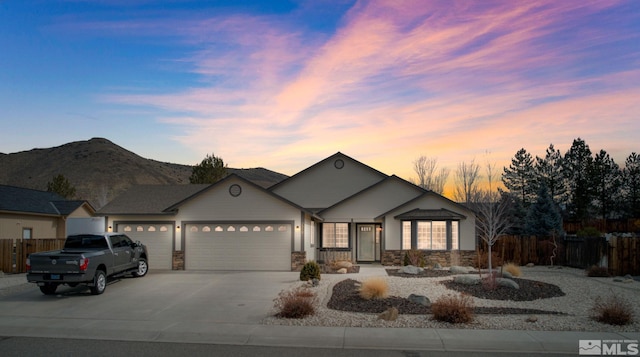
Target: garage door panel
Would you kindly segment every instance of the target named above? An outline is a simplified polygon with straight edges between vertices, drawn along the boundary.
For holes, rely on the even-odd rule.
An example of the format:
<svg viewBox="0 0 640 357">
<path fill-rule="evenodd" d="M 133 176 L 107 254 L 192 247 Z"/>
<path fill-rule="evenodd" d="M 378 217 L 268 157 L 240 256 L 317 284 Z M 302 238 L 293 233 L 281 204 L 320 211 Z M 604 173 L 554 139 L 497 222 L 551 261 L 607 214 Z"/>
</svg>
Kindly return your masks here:
<svg viewBox="0 0 640 357">
<path fill-rule="evenodd" d="M 206 225 L 191 225 L 187 230 L 185 252 L 186 269 L 219 270 L 290 270 L 291 234 L 291 225 L 271 225 L 252 222 L 238 224 L 232 225 L 235 230 L 229 230 L 229 225 L 219 226 L 217 231 Z"/>
<path fill-rule="evenodd" d="M 126 223 L 117 225 L 117 231 L 125 234 L 135 241 L 139 241 L 146 246 L 148 255 L 150 269 L 172 269 L 172 255 L 173 247 L 172 226 L 167 224 L 143 224 L 135 223 Z"/>
</svg>

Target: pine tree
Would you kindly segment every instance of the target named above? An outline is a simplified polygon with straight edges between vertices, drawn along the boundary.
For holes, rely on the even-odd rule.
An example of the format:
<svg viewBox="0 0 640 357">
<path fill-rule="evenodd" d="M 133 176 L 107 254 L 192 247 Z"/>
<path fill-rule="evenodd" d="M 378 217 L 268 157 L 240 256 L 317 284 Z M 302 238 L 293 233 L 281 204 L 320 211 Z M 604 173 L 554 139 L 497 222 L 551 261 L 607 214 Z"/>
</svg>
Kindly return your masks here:
<svg viewBox="0 0 640 357">
<path fill-rule="evenodd" d="M 592 171 L 593 160 L 589 147 L 584 140 L 579 138 L 574 140 L 571 147 L 564 156 L 563 165 L 563 170 L 564 176 L 567 181 L 569 200 L 567 209 L 570 216 L 575 219 L 581 220 L 585 220 L 589 218 L 590 209 L 592 201 L 592 192 L 590 187 L 591 181 L 589 176 Z"/>
<path fill-rule="evenodd" d="M 552 143 L 546 150 L 545 158 L 543 158 L 536 156 L 536 161 L 534 167 L 535 175 L 535 179 L 537 186 L 544 184 L 548 187 L 549 194 L 555 203 L 560 209 L 566 205 L 567 199 L 567 183 L 563 174 L 563 157 L 559 150 L 555 149 Z"/>
<path fill-rule="evenodd" d="M 626 160 L 624 169 L 622 170 L 623 180 L 622 190 L 626 208 L 625 210 L 630 217 L 636 218 L 640 218 L 640 156 L 633 151 Z"/>
<path fill-rule="evenodd" d="M 535 195 L 535 178 L 533 166 L 533 158 L 523 147 L 515 155 L 511 162 L 510 168 L 503 168 L 502 182 L 512 195 L 517 196 L 524 208 L 528 207 Z"/>
<path fill-rule="evenodd" d="M 595 157 L 592 166 L 591 175 L 594 200 L 594 205 L 602 219 L 611 218 L 612 212 L 616 209 L 615 204 L 620 201 L 620 191 L 622 184 L 622 174 L 619 167 L 605 150 L 601 150 Z"/>
<path fill-rule="evenodd" d="M 562 218 L 556 206 L 551 197 L 546 185 L 540 185 L 537 195 L 537 199 L 529 208 L 526 218 L 525 230 L 527 234 L 542 237 L 557 235 L 561 235 L 563 231 L 563 227 Z"/>
<path fill-rule="evenodd" d="M 68 179 L 62 174 L 59 174 L 53 178 L 53 180 L 47 183 L 47 191 L 56 193 L 61 196 L 67 199 L 73 199 L 76 193 L 76 187 L 72 186 Z"/>
<path fill-rule="evenodd" d="M 227 168 L 222 159 L 212 154 L 205 157 L 200 164 L 193 167 L 191 176 L 189 178 L 190 184 L 211 184 L 216 182 L 223 178 L 227 175 Z"/>
</svg>

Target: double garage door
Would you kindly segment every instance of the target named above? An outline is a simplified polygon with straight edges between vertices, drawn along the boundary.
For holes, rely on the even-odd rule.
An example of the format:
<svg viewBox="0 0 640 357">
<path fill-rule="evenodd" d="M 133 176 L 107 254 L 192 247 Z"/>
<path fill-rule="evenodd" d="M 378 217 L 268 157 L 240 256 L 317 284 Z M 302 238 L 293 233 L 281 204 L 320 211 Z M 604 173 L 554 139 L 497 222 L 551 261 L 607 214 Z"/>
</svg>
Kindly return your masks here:
<svg viewBox="0 0 640 357">
<path fill-rule="evenodd" d="M 117 232 L 125 234 L 135 241 L 139 241 L 144 244 L 147 248 L 150 269 L 172 269 L 172 255 L 173 245 L 172 241 L 173 235 L 173 225 L 160 223 L 138 223 L 133 222 L 117 224 L 116 228 Z"/>
<path fill-rule="evenodd" d="M 291 257 L 293 230 L 292 224 L 286 223 L 243 222 L 239 223 L 194 223 L 185 225 L 185 269 L 190 270 L 272 270 L 289 271 L 291 267 Z"/>
</svg>

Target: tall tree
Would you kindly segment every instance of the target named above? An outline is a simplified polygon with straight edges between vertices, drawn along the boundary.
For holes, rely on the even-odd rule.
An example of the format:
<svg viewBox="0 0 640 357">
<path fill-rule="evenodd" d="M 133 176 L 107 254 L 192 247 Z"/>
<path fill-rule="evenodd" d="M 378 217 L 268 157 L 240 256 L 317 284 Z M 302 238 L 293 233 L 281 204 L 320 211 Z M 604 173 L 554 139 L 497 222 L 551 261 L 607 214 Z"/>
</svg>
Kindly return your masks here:
<svg viewBox="0 0 640 357">
<path fill-rule="evenodd" d="M 541 184 L 538 190 L 536 201 L 530 206 L 527 214 L 526 221 L 525 230 L 527 234 L 542 237 L 557 235 L 561 235 L 563 232 L 563 227 L 562 218 L 545 184 Z"/>
<path fill-rule="evenodd" d="M 495 165 L 487 164 L 486 170 L 487 176 L 487 188 L 478 191 L 474 198 L 473 206 L 476 212 L 476 225 L 479 237 L 487 244 L 488 250 L 488 261 L 489 275 L 492 271 L 492 248 L 499 238 L 508 232 L 511 222 L 509 215 L 509 208 L 511 201 L 507 193 L 501 193 L 495 186 Z"/>
<path fill-rule="evenodd" d="M 616 203 L 620 201 L 620 191 L 622 184 L 622 174 L 619 167 L 606 151 L 600 150 L 596 155 L 593 161 L 591 173 L 592 185 L 594 204 L 599 216 L 603 219 L 611 218 L 612 211 L 620 207 L 615 207 Z"/>
<path fill-rule="evenodd" d="M 438 194 L 442 194 L 449 174 L 449 168 L 441 168 L 438 172 L 437 167 L 437 159 L 424 156 L 421 156 L 415 160 L 414 159 L 413 166 L 414 170 L 418 176 L 417 185 L 425 189 L 433 191 Z"/>
<path fill-rule="evenodd" d="M 568 213 L 572 218 L 580 220 L 585 220 L 589 218 L 590 209 L 592 200 L 591 181 L 589 176 L 592 170 L 593 161 L 592 154 L 588 146 L 583 139 L 578 138 L 573 141 L 571 148 L 564 154 L 563 169 L 564 176 L 567 181 L 569 200 L 567 209 Z"/>
<path fill-rule="evenodd" d="M 503 168 L 502 181 L 504 185 L 510 192 L 513 195 L 519 199 L 524 207 L 528 207 L 531 202 L 535 197 L 536 188 L 535 185 L 535 176 L 532 156 L 522 147 L 515 155 L 508 168 Z"/>
<path fill-rule="evenodd" d="M 536 178 L 536 182 L 538 186 L 543 184 L 546 185 L 549 194 L 559 209 L 565 206 L 567 199 L 567 194 L 566 181 L 564 177 L 562 169 L 563 165 L 563 158 L 560 150 L 556 150 L 552 143 L 546 150 L 545 158 L 543 158 L 536 156 L 536 161 L 534 167 Z"/>
<path fill-rule="evenodd" d="M 47 191 L 56 193 L 61 196 L 65 198 L 70 199 L 74 198 L 76 193 L 76 189 L 63 174 L 58 174 L 57 176 L 53 177 L 52 181 L 47 183 Z"/>
<path fill-rule="evenodd" d="M 480 178 L 479 171 L 479 165 L 475 163 L 475 159 L 473 159 L 468 163 L 462 162 L 459 164 L 455 174 L 456 187 L 454 193 L 455 200 L 459 202 L 472 202 L 474 198 L 479 192 L 479 182 Z"/>
<path fill-rule="evenodd" d="M 213 154 L 209 155 L 207 154 L 200 164 L 193 167 L 191 176 L 189 178 L 190 184 L 211 184 L 216 182 L 227 176 L 227 167 L 224 163 L 222 158 L 217 157 Z"/>
<path fill-rule="evenodd" d="M 625 161 L 625 166 L 623 169 L 623 193 L 627 214 L 634 218 L 640 218 L 640 156 L 633 151 Z"/>
</svg>

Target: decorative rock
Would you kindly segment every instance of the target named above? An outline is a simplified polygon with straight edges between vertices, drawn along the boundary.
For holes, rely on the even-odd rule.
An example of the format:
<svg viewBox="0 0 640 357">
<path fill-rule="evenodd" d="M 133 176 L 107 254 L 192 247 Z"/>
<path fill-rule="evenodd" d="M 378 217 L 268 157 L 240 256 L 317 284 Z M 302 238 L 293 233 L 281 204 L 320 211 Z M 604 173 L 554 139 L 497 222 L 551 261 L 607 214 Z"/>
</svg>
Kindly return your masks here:
<svg viewBox="0 0 640 357">
<path fill-rule="evenodd" d="M 314 286 L 315 287 L 319 285 L 319 279 L 315 278 L 312 278 L 311 281 L 312 286 Z"/>
<path fill-rule="evenodd" d="M 342 274 L 346 274 L 348 270 L 346 269 L 348 268 L 340 268 L 342 269 L 338 269 L 337 272 L 337 273 Z"/>
<path fill-rule="evenodd" d="M 503 271 L 502 273 L 502 277 L 504 278 L 511 279 L 513 278 L 513 275 L 507 271 Z"/>
<path fill-rule="evenodd" d="M 465 285 L 477 285 L 481 283 L 481 279 L 479 276 L 475 275 L 458 275 L 453 278 L 453 282 Z"/>
<path fill-rule="evenodd" d="M 442 269 L 442 266 L 438 263 L 437 262 L 433 265 L 433 269 Z"/>
<path fill-rule="evenodd" d="M 419 304 L 425 306 L 430 306 L 431 304 L 431 302 L 426 296 L 414 294 L 410 294 L 412 295 L 409 295 L 408 300 L 414 303 Z"/>
<path fill-rule="evenodd" d="M 525 321 L 530 323 L 534 323 L 538 321 L 538 320 L 537 316 L 532 315 L 528 317 Z"/>
<path fill-rule="evenodd" d="M 390 308 L 381 313 L 378 317 L 378 319 L 382 319 L 388 321 L 395 321 L 397 318 L 399 313 L 398 309 L 394 307 L 390 307 Z"/>
<path fill-rule="evenodd" d="M 459 266 L 451 266 L 450 268 L 450 272 L 453 274 L 466 274 L 470 271 L 467 268 Z"/>
<path fill-rule="evenodd" d="M 335 268 L 338 269 L 344 268 L 348 269 L 352 267 L 353 265 L 354 264 L 349 261 L 341 260 L 343 261 L 336 261 L 334 264 Z"/>
<path fill-rule="evenodd" d="M 613 282 L 624 282 L 624 279 L 620 277 L 615 277 L 617 278 L 613 278 Z"/>
<path fill-rule="evenodd" d="M 526 267 L 534 267 L 534 263 L 528 263 L 527 265 L 526 263 Z"/>
<path fill-rule="evenodd" d="M 406 265 L 408 266 L 403 266 L 401 270 L 402 273 L 416 275 L 423 271 L 423 269 L 419 267 L 416 267 L 412 265 Z"/>
<path fill-rule="evenodd" d="M 624 276 L 625 279 L 630 280 L 634 280 L 633 276 L 632 276 L 629 274 L 628 274 Z"/>
<path fill-rule="evenodd" d="M 509 288 L 518 289 L 519 289 L 519 285 L 514 281 L 510 279 L 504 278 L 496 278 L 496 282 L 498 286 L 501 286 Z"/>
</svg>

